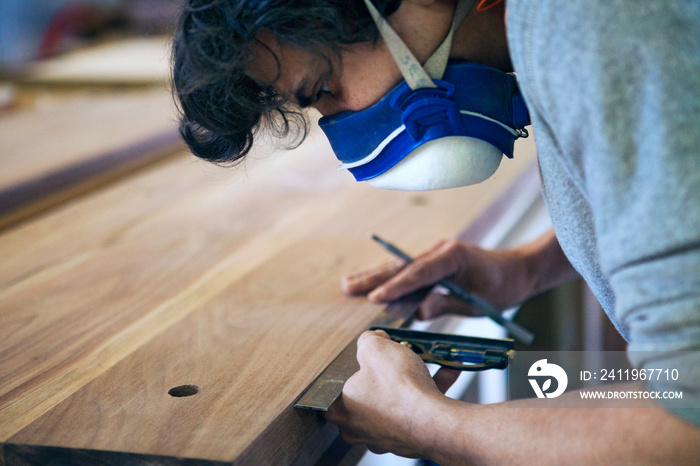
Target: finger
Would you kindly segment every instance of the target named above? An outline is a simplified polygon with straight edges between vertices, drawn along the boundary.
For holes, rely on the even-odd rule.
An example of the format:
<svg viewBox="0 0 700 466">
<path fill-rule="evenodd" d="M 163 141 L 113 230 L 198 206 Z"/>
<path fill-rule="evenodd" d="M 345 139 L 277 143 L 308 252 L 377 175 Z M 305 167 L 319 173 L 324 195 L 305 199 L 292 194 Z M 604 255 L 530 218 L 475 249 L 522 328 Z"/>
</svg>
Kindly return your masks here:
<svg viewBox="0 0 700 466">
<path fill-rule="evenodd" d="M 444 394 L 454 383 L 460 375 L 460 371 L 444 367 L 441 367 L 436 373 L 433 377 L 433 379 L 438 389 Z"/>
<path fill-rule="evenodd" d="M 371 338 L 381 337 L 386 339 L 390 339 L 388 333 L 380 329 L 374 330 L 366 330 L 359 336 L 358 341 L 359 345 L 361 340 L 366 344 L 366 340 L 373 339 Z"/>
<path fill-rule="evenodd" d="M 341 393 L 337 399 L 328 407 L 327 411 L 321 413 L 326 419 L 326 420 L 332 423 L 337 424 L 338 420 L 342 418 L 344 411 L 345 413 L 344 405 L 344 401 Z"/>
<path fill-rule="evenodd" d="M 373 445 L 367 445 L 369 451 L 377 455 L 381 455 L 385 454 L 389 452 L 390 451 Z"/>
<path fill-rule="evenodd" d="M 377 330 L 368 330 L 362 333 L 359 338 L 362 339 L 375 338 L 379 337 L 380 338 L 388 339 L 390 340 L 391 339 L 389 335 L 386 331 L 379 329 L 375 329 Z M 358 342 L 359 344 L 359 339 Z"/>
<path fill-rule="evenodd" d="M 357 347 L 356 358 L 361 367 L 365 366 L 366 362 L 372 362 L 376 356 L 377 351 L 379 351 L 380 347 L 387 339 L 391 341 L 389 335 L 385 332 L 381 330 L 364 331 L 359 337 L 357 343 Z"/>
<path fill-rule="evenodd" d="M 374 289 L 396 275 L 406 264 L 403 260 L 395 259 L 395 260 L 380 264 L 353 274 L 349 274 L 341 278 L 341 288 L 343 292 L 350 295 L 366 293 Z"/>
<path fill-rule="evenodd" d="M 452 241 L 444 241 L 406 266 L 393 277 L 370 293 L 367 298 L 374 302 L 381 302 L 393 300 L 418 289 L 435 283 L 445 277 L 455 274 L 464 264 L 460 263 L 462 258 L 458 251 L 457 243 Z"/>
<path fill-rule="evenodd" d="M 461 300 L 452 296 L 438 293 L 432 292 L 423 300 L 417 313 L 417 317 L 421 320 L 429 320 L 445 314 L 455 314 L 469 316 L 479 315 L 473 308 L 465 303 Z"/>
<path fill-rule="evenodd" d="M 377 265 L 353 274 L 347 275 L 341 278 L 341 289 L 347 294 L 357 294 L 368 293 L 386 282 L 400 272 L 407 264 L 403 259 L 395 258 L 394 260 Z M 418 260 L 430 253 L 444 244 L 446 240 L 440 240 L 426 252 L 417 257 Z"/>
</svg>

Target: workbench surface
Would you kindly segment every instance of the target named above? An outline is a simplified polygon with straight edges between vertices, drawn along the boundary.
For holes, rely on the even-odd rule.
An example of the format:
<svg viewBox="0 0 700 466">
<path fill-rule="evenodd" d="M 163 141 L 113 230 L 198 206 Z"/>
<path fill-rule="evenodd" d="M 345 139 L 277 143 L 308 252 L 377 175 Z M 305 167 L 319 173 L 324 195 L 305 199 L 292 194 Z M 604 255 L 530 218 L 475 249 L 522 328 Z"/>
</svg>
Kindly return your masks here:
<svg viewBox="0 0 700 466">
<path fill-rule="evenodd" d="M 502 193 L 535 159 L 531 141 L 524 144 L 513 161 L 505 159 L 495 177 L 479 186 L 428 193 L 385 192 L 352 181 L 350 174 L 336 172 L 336 162 L 322 136 L 314 133 L 298 150 L 270 155 L 265 147 L 239 168 L 227 169 L 206 165 L 183 153 L 0 234 L 0 426 L 0 463 L 47 463 L 52 457 L 95 464 L 122 463 L 129 460 L 157 463 L 209 461 L 243 464 L 280 464 L 312 462 L 328 444 L 330 427 L 317 412 L 294 410 L 293 403 L 331 360 L 368 325 L 381 308 L 362 299 L 345 297 L 338 286 L 341 275 L 390 258 L 367 237 L 371 230 L 412 254 L 430 246 L 437 238 L 454 237 Z M 181 385 L 196 385 L 201 390 L 193 396 L 173 397 L 167 392 Z"/>
<path fill-rule="evenodd" d="M 172 96 L 164 87 L 124 92 L 92 89 L 80 91 L 48 92 L 39 90 L 27 92 L 30 103 L 0 115 L 0 229 L 73 197 L 78 196 L 184 148 L 175 125 L 176 113 Z"/>
</svg>

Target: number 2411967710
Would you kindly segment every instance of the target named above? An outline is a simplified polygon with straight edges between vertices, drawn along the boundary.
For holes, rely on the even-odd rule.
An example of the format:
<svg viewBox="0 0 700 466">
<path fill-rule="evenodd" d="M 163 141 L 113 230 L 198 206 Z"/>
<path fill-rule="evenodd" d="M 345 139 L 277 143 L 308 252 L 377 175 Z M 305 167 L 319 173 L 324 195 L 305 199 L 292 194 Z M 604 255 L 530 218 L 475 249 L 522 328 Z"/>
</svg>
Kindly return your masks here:
<svg viewBox="0 0 700 466">
<path fill-rule="evenodd" d="M 588 371 L 580 371 L 580 380 L 585 381 L 591 380 L 610 381 L 642 381 L 665 380 L 678 380 L 679 376 L 679 369 L 601 369 L 600 373 Z"/>
</svg>

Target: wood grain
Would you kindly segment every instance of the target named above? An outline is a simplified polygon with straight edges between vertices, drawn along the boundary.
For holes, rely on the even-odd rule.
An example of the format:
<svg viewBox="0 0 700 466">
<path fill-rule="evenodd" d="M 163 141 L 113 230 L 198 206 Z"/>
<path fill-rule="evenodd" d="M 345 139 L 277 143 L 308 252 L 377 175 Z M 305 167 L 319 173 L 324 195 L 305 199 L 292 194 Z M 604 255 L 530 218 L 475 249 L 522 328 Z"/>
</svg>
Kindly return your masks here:
<svg viewBox="0 0 700 466">
<path fill-rule="evenodd" d="M 175 122 L 175 111 L 171 96 L 165 89 L 148 91 L 83 93 L 68 96 L 39 99 L 35 106 L 3 115 L 0 119 L 0 138 L 3 142 L 0 154 L 0 228 L 102 185 L 109 181 L 147 165 L 182 148 Z"/>
<path fill-rule="evenodd" d="M 428 193 L 383 192 L 351 181 L 347 173 L 338 174 L 327 144 L 317 135 L 299 149 L 248 163 L 244 168 L 226 172 L 201 165 L 185 155 L 64 207 L 44 217 L 0 235 L 0 426 L 0 439 L 12 452 L 59 446 L 73 452 L 121 452 L 135 455 L 132 460 L 182 458 L 255 464 L 287 464 L 304 455 L 304 445 L 320 433 L 324 422 L 314 413 L 292 409 L 292 404 L 317 375 L 381 310 L 362 298 L 346 298 L 337 286 L 340 275 L 389 258 L 366 237 L 369 230 L 384 236 L 410 252 L 419 251 L 441 237 L 454 236 L 469 223 L 535 159 L 532 147 L 523 148 L 514 161 L 506 161 L 493 180 L 475 187 Z M 182 384 L 197 384 L 201 392 L 191 397 L 172 398 L 167 391 Z"/>
</svg>

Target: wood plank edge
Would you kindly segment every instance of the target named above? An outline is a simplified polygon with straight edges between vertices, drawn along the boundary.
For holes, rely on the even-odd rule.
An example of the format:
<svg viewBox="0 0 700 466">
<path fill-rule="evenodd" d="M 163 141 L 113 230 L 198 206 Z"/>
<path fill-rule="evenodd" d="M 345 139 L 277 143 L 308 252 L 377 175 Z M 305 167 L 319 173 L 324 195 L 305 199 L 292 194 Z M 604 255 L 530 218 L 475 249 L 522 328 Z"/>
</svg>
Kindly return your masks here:
<svg viewBox="0 0 700 466">
<path fill-rule="evenodd" d="M 147 138 L 129 146 L 102 154 L 83 162 L 79 162 L 41 177 L 30 180 L 13 187 L 0 191 L 0 231 L 30 218 L 36 215 L 101 187 L 160 161 L 185 148 L 177 129 L 172 129 Z"/>
<path fill-rule="evenodd" d="M 231 463 L 209 460 L 144 454 L 101 450 L 77 449 L 49 446 L 44 446 L 21 444 L 5 443 L 0 445 L 0 466 L 22 466 L 26 465 L 61 466 L 72 464 L 84 464 L 94 466 L 115 466 L 144 464 L 156 466 L 223 466 Z"/>
<path fill-rule="evenodd" d="M 233 464 L 242 466 L 256 464 L 291 464 L 298 458 L 305 459 L 306 464 L 313 464 L 316 460 L 335 439 L 339 435 L 336 427 L 328 423 L 318 412 L 296 409 L 290 404 L 236 459 Z M 283 447 L 283 444 L 298 446 L 295 450 L 291 451 Z M 284 442 L 280 442 L 279 438 L 285 438 Z M 308 449 L 309 442 L 313 444 Z"/>
</svg>

